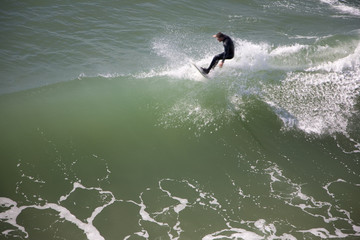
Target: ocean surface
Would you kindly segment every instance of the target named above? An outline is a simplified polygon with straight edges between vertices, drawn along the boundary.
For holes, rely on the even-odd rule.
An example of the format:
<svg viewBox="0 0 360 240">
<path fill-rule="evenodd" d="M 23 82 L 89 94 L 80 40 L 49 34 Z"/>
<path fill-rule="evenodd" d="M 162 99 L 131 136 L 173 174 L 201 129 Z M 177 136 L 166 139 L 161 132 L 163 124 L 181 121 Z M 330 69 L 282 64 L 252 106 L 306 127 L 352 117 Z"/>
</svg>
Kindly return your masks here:
<svg viewBox="0 0 360 240">
<path fill-rule="evenodd" d="M 199 1 L 195 0 L 49 1 L 2 0 L 0 8 L 0 239 L 68 240 L 169 239 L 175 240 L 252 239 L 360 239 L 360 2 L 356 0 L 223 0 Z M 220 31 L 229 35 L 235 42 L 235 57 L 210 73 L 207 80 L 190 64 L 207 67 L 214 55 L 223 52 L 223 46 L 211 36 Z"/>
</svg>

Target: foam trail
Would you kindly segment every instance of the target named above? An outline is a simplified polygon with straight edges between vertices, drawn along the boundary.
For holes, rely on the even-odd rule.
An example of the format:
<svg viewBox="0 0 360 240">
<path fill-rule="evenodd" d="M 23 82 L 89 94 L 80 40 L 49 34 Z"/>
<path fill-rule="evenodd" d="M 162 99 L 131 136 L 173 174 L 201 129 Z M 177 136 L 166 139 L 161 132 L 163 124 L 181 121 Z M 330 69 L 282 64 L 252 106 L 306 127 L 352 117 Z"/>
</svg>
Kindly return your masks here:
<svg viewBox="0 0 360 240">
<path fill-rule="evenodd" d="M 85 223 L 78 219 L 67 209 L 57 204 L 51 203 L 46 204 L 42 206 L 35 205 L 31 205 L 27 206 L 17 207 L 17 203 L 10 199 L 6 198 L 0 198 L 0 205 L 3 206 L 10 207 L 10 209 L 4 212 L 0 213 L 0 219 L 5 222 L 9 223 L 18 229 L 26 235 L 26 239 L 30 235 L 26 232 L 25 228 L 17 224 L 16 220 L 23 210 L 30 208 L 42 210 L 48 209 L 52 209 L 58 212 L 60 218 L 62 218 L 74 224 L 86 234 L 88 240 L 104 240 L 104 239 L 96 228 L 92 225 L 92 221 L 87 223 Z M 6 232 L 9 233 L 9 231 Z"/>
<path fill-rule="evenodd" d="M 320 201 L 311 196 L 309 196 L 303 192 L 301 184 L 294 183 L 293 181 L 284 175 L 282 170 L 277 165 L 273 165 L 266 170 L 269 175 L 271 180 L 270 184 L 271 194 L 275 198 L 283 200 L 286 205 L 298 208 L 308 215 L 317 218 L 321 218 L 325 224 L 333 224 L 334 227 L 337 222 L 345 222 L 354 229 L 354 233 L 345 234 L 339 229 L 335 227 L 334 233 L 331 233 L 327 230 L 323 228 L 315 228 L 304 230 L 296 230 L 300 233 L 309 233 L 322 238 L 343 238 L 351 236 L 360 236 L 359 228 L 351 218 L 350 212 L 333 203 L 325 201 Z M 334 199 L 334 194 L 329 191 L 329 186 L 334 183 L 346 183 L 344 179 L 339 179 L 327 184 L 323 187 L 331 198 Z M 287 189 L 291 189 L 288 194 L 282 194 L 282 191 L 277 189 L 277 182 L 287 185 Z M 313 209 L 318 209 L 319 212 L 314 213 Z"/>
<path fill-rule="evenodd" d="M 226 229 L 215 232 L 211 234 L 209 234 L 203 237 L 202 240 L 206 240 L 223 239 L 242 239 L 255 240 L 259 240 L 264 239 L 263 237 L 255 233 L 239 228 L 229 228 L 231 229 Z M 225 232 L 226 234 L 226 235 L 224 234 Z M 230 232 L 230 236 L 229 234 Z"/>
<path fill-rule="evenodd" d="M 137 203 L 131 200 L 127 201 L 130 203 L 132 203 L 139 206 L 140 208 L 140 209 L 139 213 L 142 218 L 143 221 L 146 221 L 155 223 L 161 226 L 168 226 L 167 224 L 160 222 L 157 221 L 153 218 L 150 215 L 146 210 L 147 207 L 146 206 L 142 198 L 143 193 L 141 193 L 140 197 L 141 203 Z M 140 221 L 139 224 L 140 225 L 141 225 Z"/>
<path fill-rule="evenodd" d="M 10 208 L 10 209 L 0 213 L 0 220 L 1 220 L 10 224 L 18 229 L 22 232 L 25 233 L 25 237 L 28 238 L 28 234 L 23 226 L 18 225 L 16 221 L 16 220 L 18 216 L 22 211 L 23 210 L 27 208 L 28 207 L 17 207 L 17 203 L 14 201 L 8 198 L 2 197 L 0 197 L 0 206 L 3 207 Z M 8 230 L 3 234 L 6 235 L 15 230 Z"/>
<path fill-rule="evenodd" d="M 141 202 L 140 204 L 130 201 L 128 201 L 134 203 L 139 206 L 140 206 L 140 212 L 139 212 L 142 218 L 142 220 L 152 222 L 157 224 L 160 226 L 165 226 L 169 228 L 168 234 L 170 238 L 174 240 L 179 239 L 180 236 L 183 231 L 180 226 L 180 222 L 179 217 L 180 212 L 184 210 L 188 205 L 188 200 L 180 197 L 173 196 L 170 191 L 164 189 L 161 185 L 163 181 L 174 181 L 170 179 L 164 179 L 159 181 L 159 189 L 166 194 L 169 198 L 179 202 L 180 203 L 174 206 L 166 207 L 162 210 L 163 211 L 151 213 L 152 215 L 157 216 L 170 213 L 170 209 L 174 211 L 176 215 L 177 222 L 171 227 L 170 224 L 157 221 L 154 217 L 151 217 L 149 212 L 146 211 L 146 206 L 144 202 L 142 197 L 143 193 L 140 194 L 140 198 Z M 171 233 L 171 229 L 175 231 L 177 236 L 175 236 Z M 138 225 L 141 225 L 140 221 Z"/>
<path fill-rule="evenodd" d="M 75 182 L 72 189 L 69 193 L 65 195 L 60 197 L 58 203 L 47 203 L 41 206 L 39 205 L 33 205 L 18 207 L 16 202 L 8 198 L 0 198 L 0 205 L 6 207 L 10 207 L 10 209 L 4 212 L 0 213 L 0 219 L 14 226 L 22 232 L 28 237 L 28 233 L 26 231 L 24 227 L 17 224 L 16 220 L 23 210 L 31 208 L 41 210 L 50 209 L 54 210 L 58 213 L 59 217 L 65 219 L 65 220 L 74 224 L 87 235 L 88 240 L 104 240 L 97 228 L 93 225 L 93 221 L 100 212 L 105 208 L 117 201 L 114 196 L 110 191 L 105 191 L 100 188 L 90 187 L 91 188 L 86 187 L 79 183 Z M 98 191 L 101 194 L 111 195 L 111 200 L 101 206 L 96 208 L 92 213 L 90 217 L 84 222 L 80 220 L 66 208 L 60 205 L 61 202 L 66 200 L 69 196 L 77 190 L 77 189 L 94 190 Z M 9 231 L 6 232 L 9 234 Z"/>
<path fill-rule="evenodd" d="M 159 185 L 160 190 L 167 194 L 169 197 L 179 202 L 179 204 L 178 205 L 174 207 L 174 211 L 178 214 L 179 214 L 179 212 L 186 208 L 187 204 L 188 204 L 188 200 L 186 199 L 181 198 L 173 196 L 172 195 L 170 192 L 162 188 L 164 187 L 161 186 L 161 182 L 160 180 Z M 170 179 L 166 179 L 164 180 L 168 180 Z"/>
</svg>

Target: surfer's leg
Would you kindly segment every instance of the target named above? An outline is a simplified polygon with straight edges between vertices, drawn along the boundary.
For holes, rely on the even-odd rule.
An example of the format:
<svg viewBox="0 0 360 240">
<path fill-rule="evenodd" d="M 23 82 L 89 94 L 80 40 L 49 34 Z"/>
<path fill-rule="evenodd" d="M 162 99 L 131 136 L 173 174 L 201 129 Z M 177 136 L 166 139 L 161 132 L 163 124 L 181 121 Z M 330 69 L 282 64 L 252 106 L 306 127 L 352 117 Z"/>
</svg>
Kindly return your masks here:
<svg viewBox="0 0 360 240">
<path fill-rule="evenodd" d="M 211 69 L 215 68 L 219 61 L 219 60 L 223 59 L 223 54 L 225 53 L 220 53 L 222 54 L 219 54 L 215 56 L 214 57 L 211 63 L 210 62 L 210 66 L 206 69 L 207 73 L 210 72 Z"/>
</svg>

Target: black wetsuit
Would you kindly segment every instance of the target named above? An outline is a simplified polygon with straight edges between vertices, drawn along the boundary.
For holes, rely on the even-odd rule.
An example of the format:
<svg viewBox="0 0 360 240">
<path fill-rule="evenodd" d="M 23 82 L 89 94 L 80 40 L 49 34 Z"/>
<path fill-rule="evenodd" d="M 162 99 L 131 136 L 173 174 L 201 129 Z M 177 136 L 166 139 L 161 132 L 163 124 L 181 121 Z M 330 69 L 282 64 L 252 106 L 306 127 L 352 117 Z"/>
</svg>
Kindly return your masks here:
<svg viewBox="0 0 360 240">
<path fill-rule="evenodd" d="M 225 61 L 225 59 L 232 59 L 234 56 L 234 44 L 230 37 L 226 35 L 224 35 L 223 45 L 224 47 L 224 52 L 215 56 L 214 57 L 210 65 L 206 70 L 205 68 L 206 73 L 207 73 L 213 68 L 216 66 L 219 60 Z"/>
</svg>

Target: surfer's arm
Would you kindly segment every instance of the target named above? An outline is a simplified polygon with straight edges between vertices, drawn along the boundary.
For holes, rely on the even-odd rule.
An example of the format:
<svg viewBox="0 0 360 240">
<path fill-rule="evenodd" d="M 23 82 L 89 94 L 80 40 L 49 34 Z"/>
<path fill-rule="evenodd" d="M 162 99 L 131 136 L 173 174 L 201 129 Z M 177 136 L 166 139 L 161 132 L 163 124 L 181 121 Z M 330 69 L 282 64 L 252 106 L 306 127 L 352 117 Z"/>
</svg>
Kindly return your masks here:
<svg viewBox="0 0 360 240">
<path fill-rule="evenodd" d="M 221 69 L 225 61 L 227 52 L 226 51 L 226 47 L 225 45 L 225 50 L 223 54 L 222 53 L 223 57 L 220 62 L 218 66 L 219 66 Z"/>
<path fill-rule="evenodd" d="M 222 58 L 222 60 L 219 66 L 219 68 L 220 66 L 221 68 L 225 61 L 225 59 L 229 59 L 233 58 L 234 54 L 234 47 L 233 43 L 231 39 L 227 37 L 224 41 L 223 43 L 224 47 L 224 52 Z"/>
<path fill-rule="evenodd" d="M 227 45 L 226 44 L 225 42 L 224 44 L 224 46 L 225 50 L 224 48 L 223 58 L 222 58 L 220 63 L 219 64 L 220 69 L 223 65 L 225 61 L 226 57 L 229 52 L 229 49 Z"/>
<path fill-rule="evenodd" d="M 226 46 L 225 45 L 225 50 L 223 54 L 223 57 L 221 61 L 222 65 L 225 61 L 226 57 L 228 53 L 228 50 Z"/>
<path fill-rule="evenodd" d="M 223 63 L 224 64 L 226 57 L 227 56 L 228 56 L 230 52 L 230 48 L 228 43 L 228 39 L 225 39 L 223 44 L 224 46 L 224 50 L 223 57 L 219 65 L 219 67 L 222 67 Z"/>
</svg>

